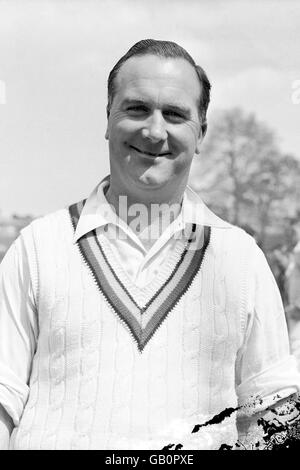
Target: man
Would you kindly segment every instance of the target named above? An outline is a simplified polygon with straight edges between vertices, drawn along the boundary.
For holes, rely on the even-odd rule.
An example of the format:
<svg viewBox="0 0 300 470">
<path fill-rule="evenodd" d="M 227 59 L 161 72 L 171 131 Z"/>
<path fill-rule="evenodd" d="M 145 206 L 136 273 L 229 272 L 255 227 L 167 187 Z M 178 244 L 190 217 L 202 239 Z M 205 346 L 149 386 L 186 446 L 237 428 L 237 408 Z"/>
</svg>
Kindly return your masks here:
<svg viewBox="0 0 300 470">
<path fill-rule="evenodd" d="M 288 338 L 280 296 L 265 259 L 252 237 L 215 216 L 187 186 L 191 162 L 199 152 L 206 129 L 206 113 L 209 102 L 210 84 L 205 73 L 179 45 L 166 41 L 144 40 L 134 45 L 116 65 L 109 76 L 106 138 L 109 144 L 110 176 L 102 181 L 87 200 L 35 221 L 24 230 L 3 261 L 1 279 L 0 401 L 2 405 L 2 439 L 7 441 L 11 428 L 10 449 L 156 449 L 179 444 L 185 449 L 217 449 L 224 445 L 233 446 L 238 439 L 235 408 L 249 409 L 254 402 L 256 414 L 299 390 L 300 382 L 294 359 L 289 353 Z"/>
<path fill-rule="evenodd" d="M 288 302 L 288 306 L 286 310 L 290 341 L 291 350 L 296 358 L 297 360 L 298 369 L 300 369 L 300 226 L 299 219 L 297 219 L 293 226 L 295 234 L 296 243 L 290 255 L 290 261 L 285 273 L 286 277 L 287 292 Z"/>
</svg>

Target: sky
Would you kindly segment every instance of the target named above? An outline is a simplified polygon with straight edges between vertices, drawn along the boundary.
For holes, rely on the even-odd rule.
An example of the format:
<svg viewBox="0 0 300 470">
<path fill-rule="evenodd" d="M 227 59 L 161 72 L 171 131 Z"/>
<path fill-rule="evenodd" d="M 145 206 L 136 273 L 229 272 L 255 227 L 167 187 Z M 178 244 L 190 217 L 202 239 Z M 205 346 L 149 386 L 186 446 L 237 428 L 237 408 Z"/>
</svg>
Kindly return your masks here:
<svg viewBox="0 0 300 470">
<path fill-rule="evenodd" d="M 104 136 L 106 128 L 106 84 L 108 73 L 119 58 L 139 39 L 150 38 L 172 40 L 183 46 L 206 71 L 212 83 L 212 96 L 208 118 L 216 109 L 227 109 L 240 106 L 247 112 L 254 112 L 258 118 L 276 132 L 281 150 L 300 158 L 300 100 L 293 99 L 294 87 L 300 87 L 300 2 L 296 0 L 208 0 L 98 0 L 6 1 L 0 0 L 0 214 L 40 215 L 56 210 L 88 196 L 97 183 L 109 173 L 108 148 Z"/>
</svg>

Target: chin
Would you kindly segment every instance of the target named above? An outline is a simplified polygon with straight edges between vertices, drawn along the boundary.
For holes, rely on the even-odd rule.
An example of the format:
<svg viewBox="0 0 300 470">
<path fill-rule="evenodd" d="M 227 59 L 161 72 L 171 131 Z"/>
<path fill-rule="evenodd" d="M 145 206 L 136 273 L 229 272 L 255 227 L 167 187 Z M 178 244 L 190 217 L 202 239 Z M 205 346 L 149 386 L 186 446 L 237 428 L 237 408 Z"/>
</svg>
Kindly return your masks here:
<svg viewBox="0 0 300 470">
<path fill-rule="evenodd" d="M 170 183 L 170 177 L 168 178 L 157 177 L 149 175 L 141 175 L 138 179 L 138 183 L 144 187 L 159 188 L 165 186 L 169 181 Z"/>
</svg>

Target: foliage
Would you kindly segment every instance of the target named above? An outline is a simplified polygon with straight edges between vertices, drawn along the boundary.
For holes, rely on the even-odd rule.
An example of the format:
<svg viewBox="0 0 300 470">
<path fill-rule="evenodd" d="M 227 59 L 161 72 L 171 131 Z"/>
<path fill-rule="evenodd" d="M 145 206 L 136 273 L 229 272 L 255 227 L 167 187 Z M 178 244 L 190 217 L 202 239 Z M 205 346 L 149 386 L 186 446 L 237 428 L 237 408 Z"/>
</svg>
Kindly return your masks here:
<svg viewBox="0 0 300 470">
<path fill-rule="evenodd" d="M 279 149 L 274 132 L 261 122 L 252 114 L 248 114 L 239 108 L 235 108 L 230 110 L 217 112 L 212 121 L 211 126 L 203 144 L 202 157 L 195 161 L 191 175 L 190 184 L 219 215 L 234 224 L 245 227 L 254 232 L 259 243 L 264 248 L 270 248 L 280 244 L 285 240 L 291 243 L 292 232 L 289 223 L 292 218 L 296 217 L 300 204 L 300 161 L 293 156 L 284 154 Z"/>
</svg>

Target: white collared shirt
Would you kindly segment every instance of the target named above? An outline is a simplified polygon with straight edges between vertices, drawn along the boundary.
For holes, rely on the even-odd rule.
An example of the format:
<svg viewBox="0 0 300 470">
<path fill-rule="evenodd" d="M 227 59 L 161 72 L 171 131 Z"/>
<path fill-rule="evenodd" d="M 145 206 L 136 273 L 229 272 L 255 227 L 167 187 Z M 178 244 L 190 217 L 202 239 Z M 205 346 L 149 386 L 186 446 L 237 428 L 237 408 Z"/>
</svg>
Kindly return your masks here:
<svg viewBox="0 0 300 470">
<path fill-rule="evenodd" d="M 109 185 L 109 178 L 107 177 L 96 187 L 87 200 L 80 217 L 74 236 L 74 244 L 81 237 L 95 228 L 98 234 L 105 234 L 110 244 L 110 249 L 118 263 L 122 265 L 128 275 L 138 287 L 142 287 L 149 283 L 159 272 L 160 268 L 174 248 L 177 240 L 176 236 L 185 229 L 187 224 L 195 224 L 200 227 L 207 226 L 229 229 L 230 225 L 211 212 L 196 193 L 188 186 L 185 192 L 180 212 L 173 222 L 167 225 L 160 237 L 151 236 L 151 226 L 148 233 L 144 231 L 138 236 L 116 213 L 105 197 L 105 191 Z M 151 247 L 148 251 L 141 240 L 149 235 L 152 240 Z M 120 229 L 121 236 L 116 236 L 116 227 Z"/>
</svg>

